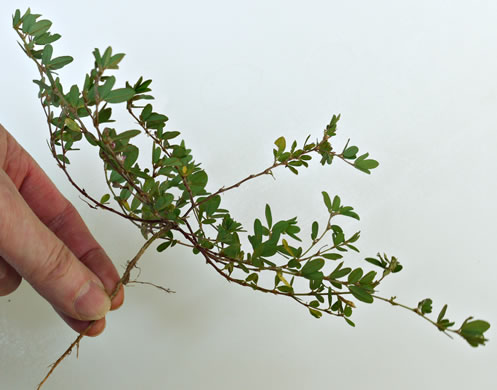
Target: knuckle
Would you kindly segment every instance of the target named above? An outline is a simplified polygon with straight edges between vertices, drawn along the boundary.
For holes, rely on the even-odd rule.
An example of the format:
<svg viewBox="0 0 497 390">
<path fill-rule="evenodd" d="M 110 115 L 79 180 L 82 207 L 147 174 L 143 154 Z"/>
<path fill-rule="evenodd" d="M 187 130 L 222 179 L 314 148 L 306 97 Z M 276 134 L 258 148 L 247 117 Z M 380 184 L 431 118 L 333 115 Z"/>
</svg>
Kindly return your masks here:
<svg viewBox="0 0 497 390">
<path fill-rule="evenodd" d="M 5 236 L 12 231 L 13 216 L 17 214 L 16 206 L 15 195 L 9 183 L 5 181 L 5 177 L 0 177 L 0 203 L 3 207 L 0 207 L 0 231 L 4 237 Z M 0 169 L 0 175 L 5 174 Z"/>
<path fill-rule="evenodd" d="M 69 202 L 67 202 L 63 209 L 54 217 L 48 221 L 43 221 L 50 230 L 56 234 L 63 228 L 66 222 L 72 214 L 76 212 L 76 210 L 73 205 Z"/>
<path fill-rule="evenodd" d="M 73 264 L 72 255 L 68 248 L 63 243 L 59 241 L 52 249 L 45 260 L 41 262 L 36 272 L 39 276 L 35 278 L 45 283 L 55 282 L 64 278 L 70 271 Z"/>
</svg>

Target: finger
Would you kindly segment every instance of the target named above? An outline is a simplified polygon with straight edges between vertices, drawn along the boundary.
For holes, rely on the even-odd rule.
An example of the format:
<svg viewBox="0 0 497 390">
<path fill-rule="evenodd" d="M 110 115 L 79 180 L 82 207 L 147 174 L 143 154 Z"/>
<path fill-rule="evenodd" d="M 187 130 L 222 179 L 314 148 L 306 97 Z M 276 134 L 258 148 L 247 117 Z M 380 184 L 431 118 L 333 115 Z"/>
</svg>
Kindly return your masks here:
<svg viewBox="0 0 497 390">
<path fill-rule="evenodd" d="M 107 292 L 111 293 L 119 280 L 119 275 L 112 262 L 91 234 L 74 207 L 58 190 L 38 165 L 24 149 L 17 144 L 17 143 L 4 128 L 3 130 L 8 148 L 3 165 L 6 172 L 12 180 L 29 206 L 43 223 L 48 226 L 73 253 L 81 261 L 100 278 Z M 124 289 L 121 288 L 112 301 L 112 310 L 122 305 L 124 298 Z"/>
<path fill-rule="evenodd" d="M 0 296 L 4 296 L 9 294 L 16 290 L 21 283 L 22 279 L 18 273 L 0 256 Z"/>
<path fill-rule="evenodd" d="M 101 319 L 111 307 L 110 300 L 99 278 L 77 259 L 71 251 L 42 223 L 28 206 L 4 171 L 0 170 L 0 239 L 0 255 L 44 297 L 57 308 L 67 315 L 76 319 L 85 320 Z"/>
<path fill-rule="evenodd" d="M 57 235 L 82 263 L 86 265 L 89 269 L 97 275 L 102 282 L 108 294 L 110 295 L 119 281 L 120 277 L 114 265 L 103 249 L 95 240 L 84 223 L 81 217 L 73 205 L 63 197 L 53 204 L 65 204 L 63 210 L 57 214 L 50 220 L 46 217 L 41 219 L 51 231 Z M 113 309 L 120 307 L 124 299 L 124 290 L 120 289 L 119 293 L 113 298 L 112 305 Z M 27 190 L 21 193 L 25 199 L 31 199 L 31 195 L 25 193 L 31 190 Z M 35 205 L 34 212 L 39 211 L 43 206 Z M 25 180 L 36 180 L 29 175 Z M 61 194 L 57 192 L 51 199 Z M 29 184 L 28 188 L 32 188 Z"/>
<path fill-rule="evenodd" d="M 110 259 L 101 247 L 89 251 L 84 255 L 80 259 L 86 266 L 96 274 L 97 274 L 102 281 L 108 294 L 111 294 L 114 290 L 116 285 L 120 278 Z M 112 301 L 111 310 L 116 310 L 124 303 L 124 287 L 121 285 L 118 292 Z M 111 264 L 113 267 L 106 266 L 106 264 Z"/>
<path fill-rule="evenodd" d="M 8 295 L 16 289 L 20 284 L 22 280 L 20 276 L 4 259 L 0 257 L 0 296 Z M 86 329 L 90 322 L 88 321 L 80 321 L 72 318 L 57 310 L 56 310 L 61 318 L 73 329 L 77 332 L 80 333 Z M 104 318 L 96 321 L 94 323 L 90 329 L 85 335 L 93 337 L 102 333 L 105 328 L 105 316 Z"/>
<path fill-rule="evenodd" d="M 80 321 L 66 315 L 55 308 L 54 308 L 61 318 L 74 330 L 79 333 L 81 333 L 86 330 L 91 321 Z M 106 325 L 106 321 L 105 317 L 94 322 L 90 329 L 87 331 L 86 336 L 94 337 L 100 335 L 104 330 Z"/>
</svg>

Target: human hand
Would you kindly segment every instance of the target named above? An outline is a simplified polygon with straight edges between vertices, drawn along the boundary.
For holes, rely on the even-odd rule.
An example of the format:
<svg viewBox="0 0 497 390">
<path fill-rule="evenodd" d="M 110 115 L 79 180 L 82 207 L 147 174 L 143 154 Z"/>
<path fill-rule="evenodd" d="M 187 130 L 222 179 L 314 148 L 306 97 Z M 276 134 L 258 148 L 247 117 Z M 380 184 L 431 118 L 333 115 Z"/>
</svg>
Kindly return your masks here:
<svg viewBox="0 0 497 390">
<path fill-rule="evenodd" d="M 88 325 L 90 320 L 97 320 L 86 335 L 93 336 L 100 334 L 105 328 L 105 315 L 109 309 L 113 310 L 122 305 L 124 298 L 124 291 L 122 287 L 111 303 L 108 295 L 112 292 L 120 278 L 116 269 L 109 258 L 91 234 L 73 205 L 62 195 L 34 160 L 0 124 L 0 296 L 8 295 L 16 289 L 24 278 L 49 302 L 69 326 L 78 332 L 82 332 Z"/>
</svg>

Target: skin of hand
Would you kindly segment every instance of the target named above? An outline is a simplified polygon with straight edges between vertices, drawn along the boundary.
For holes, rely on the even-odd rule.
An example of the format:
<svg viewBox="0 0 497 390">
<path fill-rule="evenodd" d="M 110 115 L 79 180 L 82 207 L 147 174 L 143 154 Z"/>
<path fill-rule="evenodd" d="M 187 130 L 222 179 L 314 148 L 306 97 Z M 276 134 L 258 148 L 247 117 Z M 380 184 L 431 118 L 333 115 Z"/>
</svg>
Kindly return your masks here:
<svg viewBox="0 0 497 390">
<path fill-rule="evenodd" d="M 34 289 L 50 303 L 65 322 L 77 332 L 82 332 L 92 319 L 96 321 L 87 335 L 96 336 L 104 330 L 106 313 L 121 306 L 124 299 L 124 291 L 123 286 L 111 302 L 108 296 L 113 290 L 120 278 L 118 273 L 111 260 L 93 237 L 73 205 L 62 195 L 35 161 L 0 124 L 0 296 L 5 296 L 16 290 L 23 278 L 32 285 Z"/>
</svg>

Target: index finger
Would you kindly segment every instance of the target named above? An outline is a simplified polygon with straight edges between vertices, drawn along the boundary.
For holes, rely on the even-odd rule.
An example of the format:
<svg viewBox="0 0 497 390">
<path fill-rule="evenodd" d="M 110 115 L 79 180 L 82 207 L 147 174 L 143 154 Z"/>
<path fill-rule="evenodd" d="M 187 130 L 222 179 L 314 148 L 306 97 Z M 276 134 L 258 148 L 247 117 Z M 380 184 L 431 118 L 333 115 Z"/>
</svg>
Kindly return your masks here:
<svg viewBox="0 0 497 390">
<path fill-rule="evenodd" d="M 92 235 L 74 207 L 58 190 L 45 173 L 34 160 L 0 124 L 0 145 L 4 145 L 4 157 L 2 162 L 2 153 L 0 149 L 0 166 L 7 174 L 31 209 L 36 215 L 71 251 L 78 259 L 100 278 L 107 292 L 111 293 L 120 278 L 118 273 L 112 262 L 105 252 Z M 118 307 L 123 303 L 124 293 L 122 288 L 112 302 L 112 310 Z"/>
</svg>

